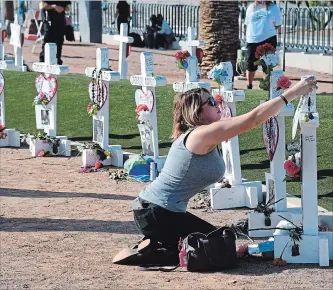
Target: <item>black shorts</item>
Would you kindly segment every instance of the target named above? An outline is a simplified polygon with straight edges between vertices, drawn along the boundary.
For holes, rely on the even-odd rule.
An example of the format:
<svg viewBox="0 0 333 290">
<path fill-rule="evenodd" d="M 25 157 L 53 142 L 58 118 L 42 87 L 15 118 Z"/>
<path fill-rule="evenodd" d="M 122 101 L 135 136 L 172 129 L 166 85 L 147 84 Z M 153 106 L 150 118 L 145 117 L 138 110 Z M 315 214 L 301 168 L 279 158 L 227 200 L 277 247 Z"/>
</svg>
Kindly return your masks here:
<svg viewBox="0 0 333 290">
<path fill-rule="evenodd" d="M 259 43 L 247 43 L 247 70 L 251 72 L 253 72 L 257 70 L 258 68 L 258 66 L 254 65 L 254 62 L 257 60 L 255 56 L 256 50 L 258 46 L 264 44 L 264 43 L 268 43 L 272 44 L 276 49 L 277 45 L 277 36 L 273 36 Z"/>
</svg>

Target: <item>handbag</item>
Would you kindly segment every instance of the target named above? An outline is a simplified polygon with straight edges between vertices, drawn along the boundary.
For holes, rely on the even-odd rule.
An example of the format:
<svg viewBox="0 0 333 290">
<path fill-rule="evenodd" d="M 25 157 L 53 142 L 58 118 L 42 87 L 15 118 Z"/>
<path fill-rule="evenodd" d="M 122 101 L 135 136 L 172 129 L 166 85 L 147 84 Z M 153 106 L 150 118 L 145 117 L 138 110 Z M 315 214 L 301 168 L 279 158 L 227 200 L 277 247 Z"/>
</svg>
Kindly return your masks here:
<svg viewBox="0 0 333 290">
<path fill-rule="evenodd" d="M 179 256 L 180 260 L 180 266 L 185 267 L 191 272 L 196 272 L 215 271 L 237 267 L 236 236 L 234 230 L 228 227 L 222 227 L 208 234 L 198 233 L 192 233 L 189 235 L 182 241 L 182 245 Z"/>
</svg>

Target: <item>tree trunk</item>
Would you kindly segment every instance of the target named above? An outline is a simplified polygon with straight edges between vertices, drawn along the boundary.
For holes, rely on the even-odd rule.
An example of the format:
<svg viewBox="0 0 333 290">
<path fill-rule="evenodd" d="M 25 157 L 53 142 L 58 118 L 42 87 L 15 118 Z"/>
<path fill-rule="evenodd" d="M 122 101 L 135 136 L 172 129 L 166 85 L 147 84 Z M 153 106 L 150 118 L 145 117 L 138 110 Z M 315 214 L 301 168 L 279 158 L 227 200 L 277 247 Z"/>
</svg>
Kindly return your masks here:
<svg viewBox="0 0 333 290">
<path fill-rule="evenodd" d="M 235 73 L 237 55 L 237 51 L 240 47 L 239 32 L 239 13 L 238 1 L 214 0 L 200 0 L 200 16 L 199 39 L 206 41 L 203 49 L 204 53 L 203 60 L 201 66 L 201 70 L 203 77 L 207 76 L 207 72 L 217 63 L 229 61 L 232 63 Z"/>
</svg>

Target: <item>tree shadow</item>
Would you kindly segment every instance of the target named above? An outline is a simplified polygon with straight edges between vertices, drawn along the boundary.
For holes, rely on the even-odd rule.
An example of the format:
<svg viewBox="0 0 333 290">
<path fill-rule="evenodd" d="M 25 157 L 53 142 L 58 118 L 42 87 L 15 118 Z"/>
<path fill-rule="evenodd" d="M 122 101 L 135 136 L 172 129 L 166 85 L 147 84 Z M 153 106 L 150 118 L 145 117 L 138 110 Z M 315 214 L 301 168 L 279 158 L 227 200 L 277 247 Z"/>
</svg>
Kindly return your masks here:
<svg viewBox="0 0 333 290">
<path fill-rule="evenodd" d="M 265 161 L 261 161 L 255 164 L 244 164 L 241 166 L 242 170 L 260 169 L 269 169 L 270 167 L 270 161 L 268 160 L 263 160 Z"/>
<path fill-rule="evenodd" d="M 321 170 L 318 170 L 317 173 L 317 178 L 320 179 L 324 179 L 328 177 L 333 177 L 333 170 L 331 169 L 325 169 Z"/>
<path fill-rule="evenodd" d="M 133 221 L 112 221 L 80 219 L 81 220 L 73 219 L 59 219 L 37 218 L 6 218 L 0 217 L 0 232 L 47 232 L 54 231 L 52 232 L 64 231 L 69 232 L 73 231 L 86 232 L 103 232 L 125 234 L 139 234 L 137 230 Z"/>
<path fill-rule="evenodd" d="M 135 138 L 140 136 L 139 132 L 134 134 L 128 134 L 124 135 L 116 134 L 109 134 L 109 138 L 114 139 L 122 139 L 127 140 Z M 93 136 L 78 136 L 80 137 L 75 137 L 69 138 L 73 141 L 91 141 L 93 138 Z"/>
<path fill-rule="evenodd" d="M 253 151 L 258 151 L 265 150 L 265 147 L 259 147 L 261 148 L 246 149 L 240 150 L 240 155 L 243 155 L 249 153 Z"/>
<path fill-rule="evenodd" d="M 330 192 L 322 195 L 318 195 L 318 199 L 325 198 L 333 198 L 333 191 Z"/>
<path fill-rule="evenodd" d="M 78 59 L 82 59 L 85 57 L 79 56 L 71 56 L 63 55 L 62 58 Z"/>
<path fill-rule="evenodd" d="M 64 43 L 64 46 L 69 46 L 84 47 L 93 47 L 96 45 L 92 44 L 76 43 L 66 43 L 68 42 Z"/>
<path fill-rule="evenodd" d="M 95 198 L 102 199 L 125 200 L 134 200 L 135 197 L 127 195 L 108 194 L 98 193 L 87 193 L 65 192 L 53 192 L 49 191 L 27 190 L 15 189 L 5 188 L 0 188 L 0 197 L 10 197 L 33 198 Z"/>
<path fill-rule="evenodd" d="M 123 145 L 123 149 L 130 150 L 142 150 L 142 146 L 140 145 L 135 145 L 133 146 L 128 146 L 124 147 Z M 172 144 L 171 142 L 161 142 L 163 143 L 159 143 L 159 148 L 162 149 L 166 148 L 170 148 Z"/>
</svg>

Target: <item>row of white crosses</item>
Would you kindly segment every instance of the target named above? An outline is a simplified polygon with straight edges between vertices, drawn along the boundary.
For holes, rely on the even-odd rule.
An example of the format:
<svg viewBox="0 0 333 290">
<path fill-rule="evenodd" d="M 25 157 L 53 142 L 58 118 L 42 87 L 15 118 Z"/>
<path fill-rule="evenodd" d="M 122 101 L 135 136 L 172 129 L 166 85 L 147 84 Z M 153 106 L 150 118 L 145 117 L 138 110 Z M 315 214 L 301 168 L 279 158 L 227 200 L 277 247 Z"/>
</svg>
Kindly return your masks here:
<svg viewBox="0 0 333 290">
<path fill-rule="evenodd" d="M 139 119 L 145 126 L 145 130 L 140 130 L 139 123 L 139 128 L 143 150 L 150 150 L 146 147 L 151 144 L 154 161 L 157 165 L 158 172 L 162 169 L 165 159 L 159 155 L 158 136 L 157 116 L 156 99 L 155 88 L 157 87 L 166 85 L 166 76 L 154 75 L 154 69 L 153 54 L 150 52 L 144 52 L 140 54 L 141 66 L 141 75 L 134 75 L 130 77 L 131 84 L 135 86 L 141 86 L 143 90 L 137 90 L 135 97 L 137 107 L 141 104 L 146 106 L 150 109 L 145 112 L 141 112 Z"/>
<path fill-rule="evenodd" d="M 118 66 L 118 70 L 120 74 L 120 79 L 128 79 L 128 64 L 126 58 L 127 46 L 129 43 L 133 43 L 134 39 L 132 37 L 128 37 L 128 24 L 126 23 L 121 23 L 120 28 L 120 35 L 116 35 L 112 36 L 112 39 L 119 42 L 119 51 Z"/>
<path fill-rule="evenodd" d="M 280 111 L 276 116 L 279 130 L 278 138 L 278 142 L 273 159 L 270 163 L 270 173 L 266 173 L 266 203 L 273 194 L 274 196 L 273 207 L 275 211 L 270 216 L 270 225 L 265 225 L 265 217 L 264 213 L 254 212 L 249 213 L 248 217 L 250 230 L 259 228 L 263 230 L 256 230 L 248 232 L 250 237 L 269 237 L 273 235 L 274 229 L 282 219 L 281 216 L 290 220 L 292 220 L 297 224 L 299 224 L 301 220 L 301 215 L 296 213 L 292 214 L 290 210 L 287 207 L 287 202 L 286 181 L 284 181 L 286 173 L 284 168 L 285 154 L 285 149 L 286 145 L 285 140 L 285 117 L 292 117 L 294 113 L 294 107 L 292 103 L 290 103 L 282 109 Z M 284 92 L 280 89 L 278 90 L 277 81 L 284 75 L 284 71 L 271 71 L 270 88 L 270 99 L 278 97 Z"/>
<path fill-rule="evenodd" d="M 199 88 L 205 88 L 210 91 L 210 83 L 206 82 L 200 82 L 199 79 L 200 74 L 200 70 L 198 66 L 198 60 L 196 55 L 197 47 L 201 47 L 204 45 L 204 41 L 195 39 L 195 27 L 188 27 L 188 37 L 187 41 L 180 41 L 179 43 L 182 49 L 188 51 L 190 55 L 187 59 L 188 66 L 186 69 L 186 77 L 185 82 L 176 82 L 172 85 L 175 92 L 181 92 L 179 93 L 185 92 L 192 89 Z"/>
<path fill-rule="evenodd" d="M 95 116 L 93 114 L 93 142 L 97 143 L 105 150 L 111 151 L 113 157 L 100 161 L 105 165 L 112 165 L 118 167 L 123 167 L 123 153 L 121 145 L 109 145 L 109 82 L 120 81 L 120 73 L 117 71 L 111 71 L 109 68 L 109 53 L 108 48 L 98 48 L 96 52 L 96 68 L 92 67 L 85 68 L 85 75 L 96 80 L 98 78 L 98 74 L 101 73 L 102 84 L 106 89 L 105 99 L 101 100 L 100 109 Z M 82 157 L 83 163 L 83 167 L 95 166 L 95 162 L 99 160 L 99 157 L 95 150 L 88 149 L 84 149 Z M 94 95 L 93 88 L 89 92 L 90 99 Z"/>
<path fill-rule="evenodd" d="M 14 54 L 15 60 L 5 60 L 4 38 L 3 37 L 7 27 L 4 23 L 0 23 L 0 88 L 0 123 L 2 130 L 6 123 L 5 120 L 5 80 L 3 74 L 3 70 L 10 70 L 26 72 L 26 68 L 23 64 L 23 54 L 22 47 L 23 33 L 21 24 L 19 19 L 16 15 L 15 21 L 11 26 L 11 34 L 10 43 L 14 48 Z M 20 147 L 20 132 L 14 129 L 5 129 L 0 132 L 1 136 L 0 141 L 0 147 Z"/>
<path fill-rule="evenodd" d="M 240 153 L 238 135 L 222 143 L 223 158 L 226 165 L 225 179 L 226 178 L 231 186 L 231 188 L 221 188 L 221 184 L 217 183 L 214 188 L 210 188 L 211 200 L 212 209 L 222 209 L 242 207 L 246 207 L 253 208 L 257 206 L 258 202 L 262 197 L 262 185 L 261 181 L 257 181 L 247 182 L 243 181 L 241 171 Z M 219 94 L 223 97 L 225 106 L 230 106 L 232 117 L 236 117 L 236 103 L 245 100 L 245 93 L 241 90 L 233 90 L 233 68 L 231 62 L 223 63 L 223 69 L 228 73 L 225 82 L 217 89 L 212 90 L 212 95 L 215 96 Z"/>
<path fill-rule="evenodd" d="M 317 140 L 316 131 L 319 126 L 319 116 L 316 109 L 316 90 L 314 89 L 311 93 L 301 97 L 299 109 L 299 120 L 301 131 L 301 150 L 302 172 L 302 219 L 303 233 L 299 242 L 299 256 L 293 256 L 290 248 L 294 243 L 290 236 L 288 230 L 276 230 L 274 233 L 274 254 L 275 258 L 279 258 L 283 252 L 282 258 L 289 263 L 318 263 L 322 266 L 329 266 L 329 259 L 333 260 L 333 232 L 318 232 L 318 202 L 317 173 Z M 279 222 L 278 227 L 295 228 L 291 223 Z M 314 118 L 306 119 L 310 112 Z"/>
<path fill-rule="evenodd" d="M 57 136 L 57 76 L 68 73 L 68 66 L 62 65 L 57 65 L 57 59 L 56 57 L 57 47 L 55 43 L 47 43 L 45 46 L 45 62 L 41 62 L 33 63 L 32 68 L 33 71 L 42 73 L 36 78 L 35 84 L 38 94 L 46 94 L 49 100 L 48 104 L 44 105 L 40 104 L 35 105 L 36 125 L 37 129 L 43 129 L 47 136 L 51 137 L 55 137 L 60 140 L 58 151 L 55 155 L 60 155 L 71 156 L 71 144 L 66 136 Z M 36 138 L 30 138 L 30 150 L 33 157 L 37 156 L 41 150 L 48 151 L 53 154 L 52 146 L 48 142 L 44 142 Z"/>
</svg>

